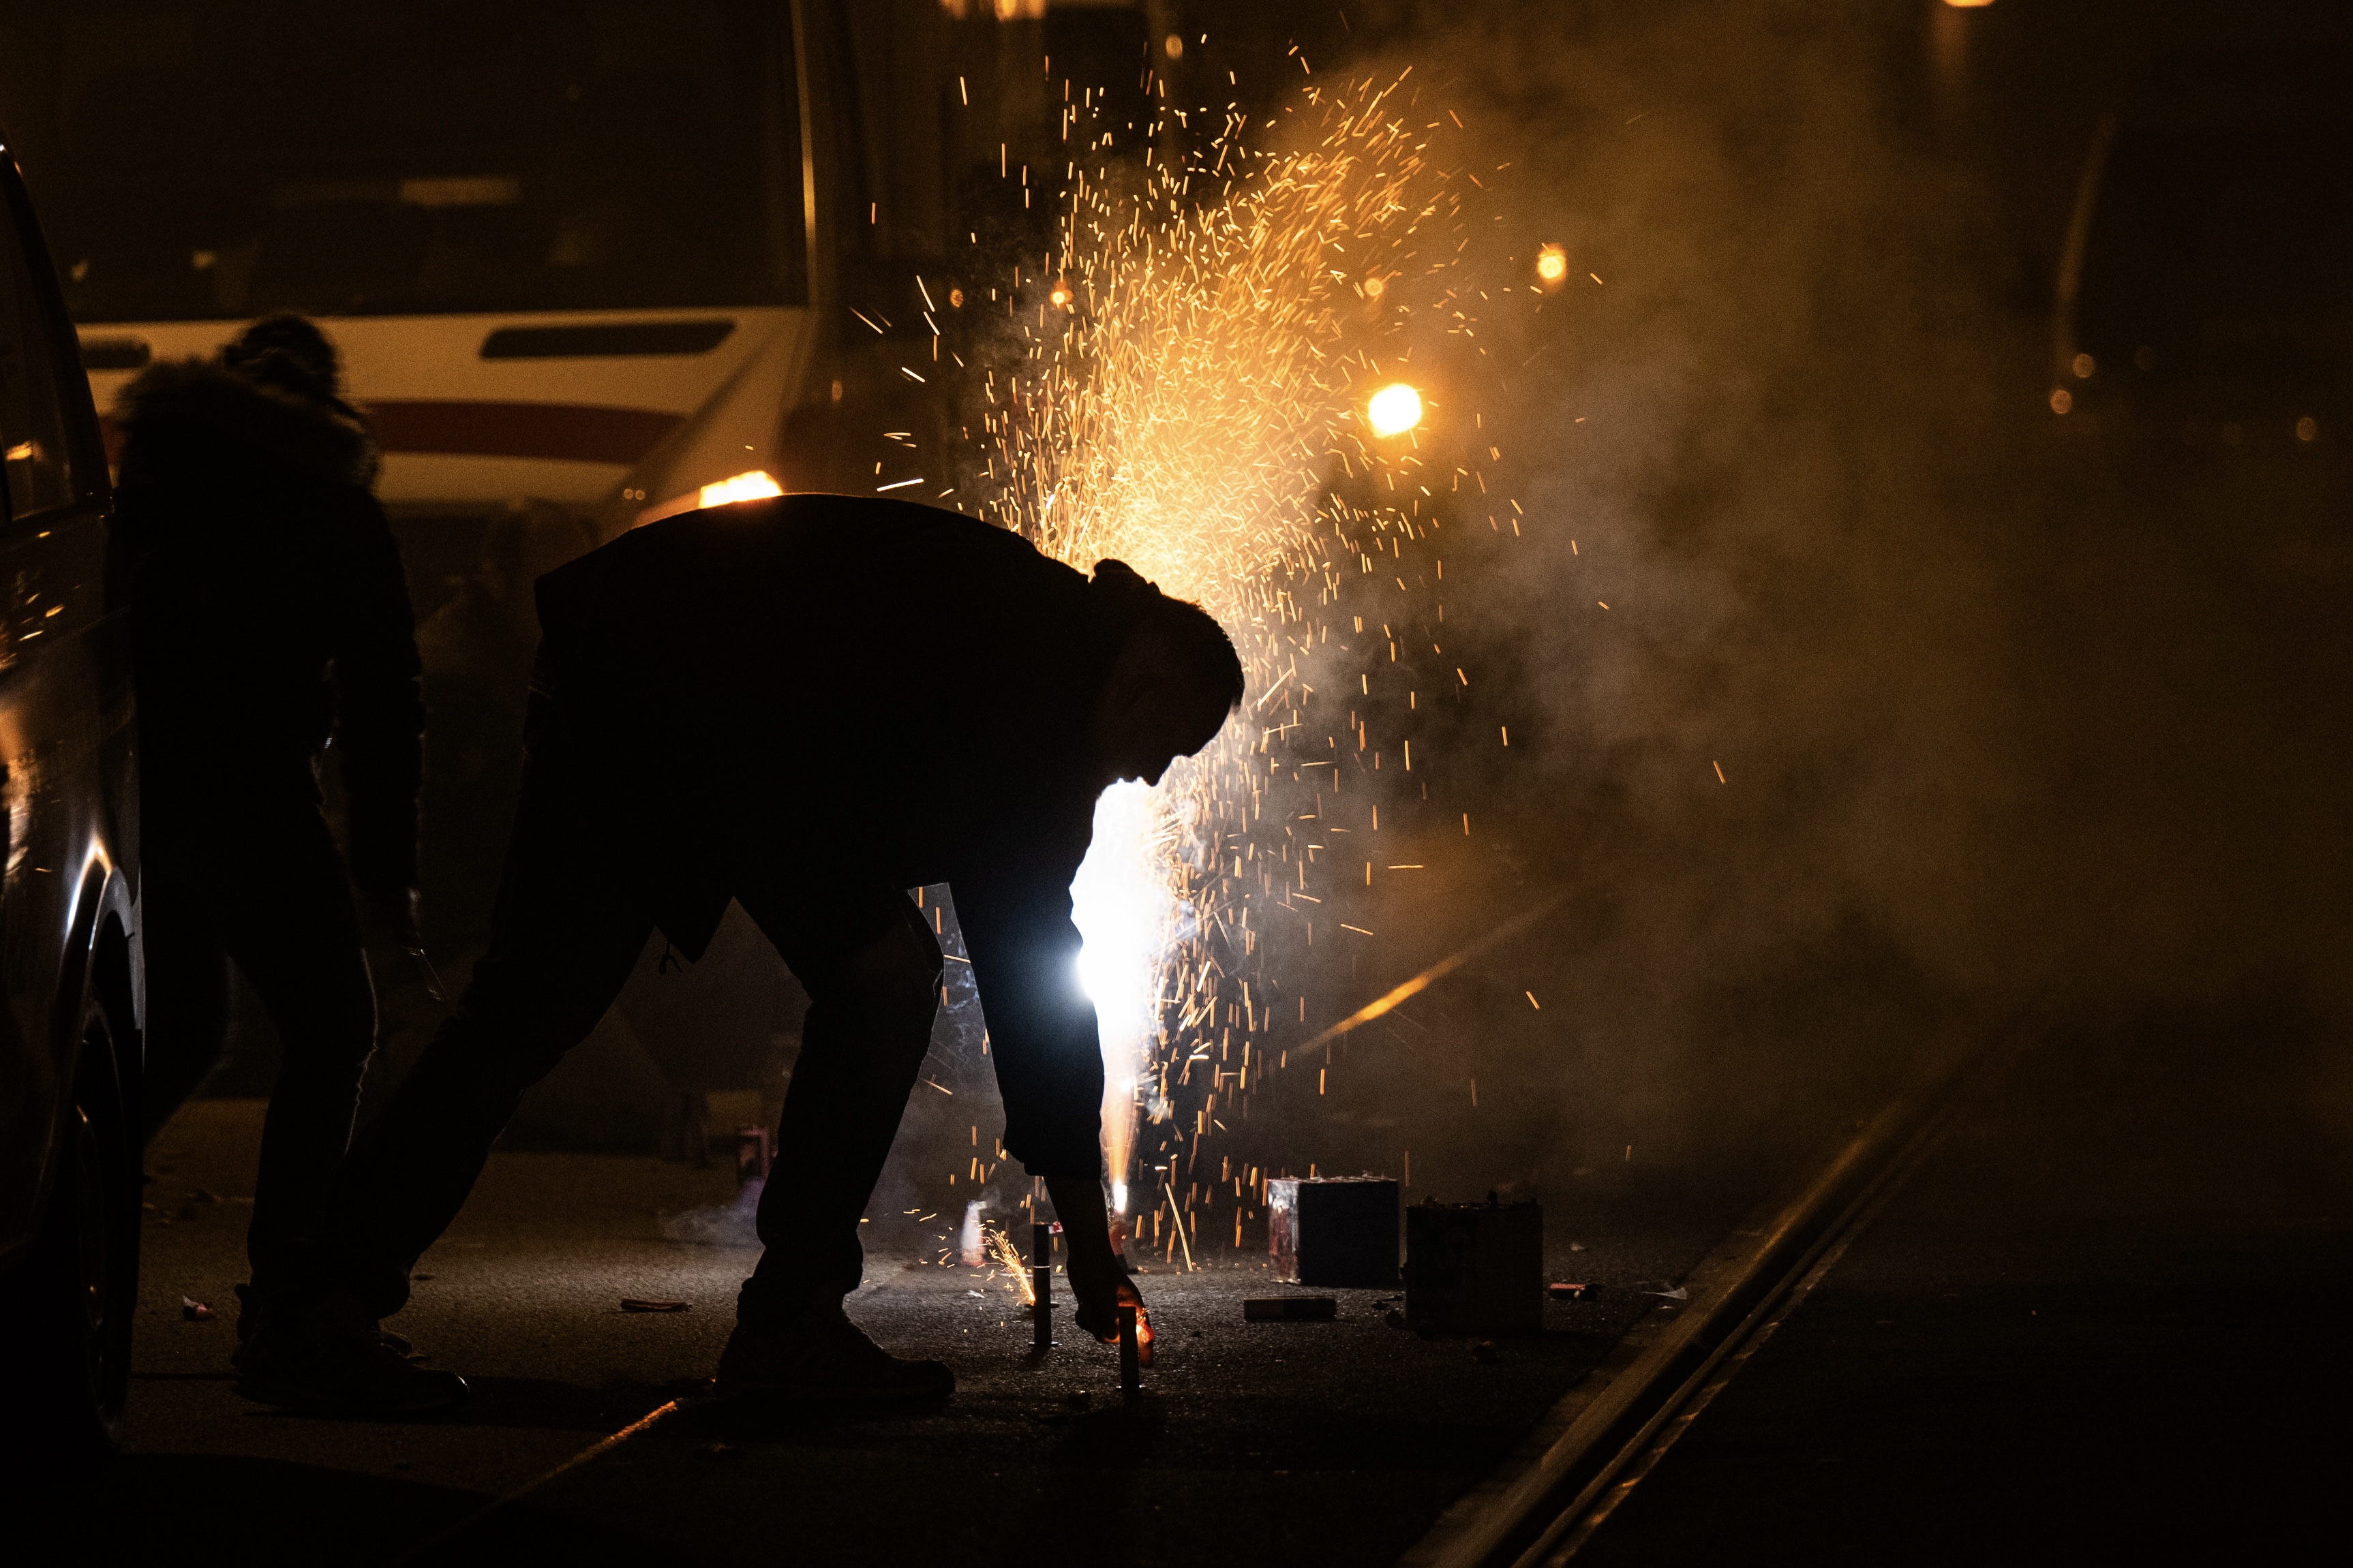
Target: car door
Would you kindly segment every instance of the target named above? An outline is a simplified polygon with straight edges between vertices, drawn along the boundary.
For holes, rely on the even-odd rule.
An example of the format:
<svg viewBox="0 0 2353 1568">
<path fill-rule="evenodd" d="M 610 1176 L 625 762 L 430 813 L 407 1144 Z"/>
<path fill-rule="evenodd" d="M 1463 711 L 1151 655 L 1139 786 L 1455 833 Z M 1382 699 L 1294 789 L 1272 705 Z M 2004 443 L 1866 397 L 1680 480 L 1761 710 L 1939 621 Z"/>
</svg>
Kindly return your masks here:
<svg viewBox="0 0 2353 1568">
<path fill-rule="evenodd" d="M 55 279 L 13 159 L 0 151 L 0 1265 L 31 1245 L 75 1082 L 90 960 L 102 935 L 127 952 L 132 865 L 132 714 L 125 616 L 109 613 L 106 599 L 108 478 L 100 432 Z M 135 1080 L 135 1061 L 110 1072 L 127 1098 Z"/>
</svg>

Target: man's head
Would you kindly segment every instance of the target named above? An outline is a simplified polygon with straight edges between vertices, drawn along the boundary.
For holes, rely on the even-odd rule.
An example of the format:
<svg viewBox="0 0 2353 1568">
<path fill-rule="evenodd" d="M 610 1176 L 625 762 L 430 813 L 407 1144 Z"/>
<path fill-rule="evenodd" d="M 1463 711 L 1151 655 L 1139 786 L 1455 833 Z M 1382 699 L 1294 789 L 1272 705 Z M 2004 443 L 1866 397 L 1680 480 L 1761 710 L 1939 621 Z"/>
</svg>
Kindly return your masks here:
<svg viewBox="0 0 2353 1568">
<path fill-rule="evenodd" d="M 221 351 L 222 364 L 243 376 L 316 402 L 332 402 L 341 395 L 341 366 L 336 349 L 316 325 L 300 315 L 280 314 L 258 321 Z"/>
<path fill-rule="evenodd" d="M 1095 721 L 1097 747 L 1106 784 L 1133 777 L 1155 785 L 1172 761 L 1205 747 L 1243 699 L 1244 677 L 1239 656 L 1222 627 L 1197 605 L 1167 597 L 1120 562 L 1104 560 L 1095 567 L 1093 588 L 1117 595 L 1136 612 L 1099 699 Z"/>
</svg>

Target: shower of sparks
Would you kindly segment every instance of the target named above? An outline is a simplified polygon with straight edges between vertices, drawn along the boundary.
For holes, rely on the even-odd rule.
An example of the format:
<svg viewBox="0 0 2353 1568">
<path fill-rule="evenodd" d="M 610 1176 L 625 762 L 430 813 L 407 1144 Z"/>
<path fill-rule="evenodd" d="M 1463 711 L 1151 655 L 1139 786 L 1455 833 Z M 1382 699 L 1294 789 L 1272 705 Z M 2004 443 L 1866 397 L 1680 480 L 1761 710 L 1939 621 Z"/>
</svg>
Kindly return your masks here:
<svg viewBox="0 0 2353 1568">
<path fill-rule="evenodd" d="M 1113 557 L 1213 614 L 1236 639 L 1250 679 L 1244 708 L 1201 755 L 1174 767 L 1162 786 L 1116 785 L 1098 803 L 1092 847 L 1072 888 L 1082 982 L 1097 1007 L 1105 1062 L 1104 1145 L 1116 1209 L 1140 1212 L 1139 1244 L 1190 1257 L 1188 1213 L 1210 1188 L 1183 1178 L 1285 1053 L 1274 1031 L 1307 1017 L 1304 999 L 1277 1008 L 1259 950 L 1270 918 L 1297 921 L 1283 939 L 1312 942 L 1324 872 L 1312 868 L 1304 798 L 1340 795 L 1341 706 L 1354 779 L 1374 709 L 1350 710 L 1359 681 L 1315 704 L 1317 664 L 1373 644 L 1364 620 L 1335 613 L 1352 577 L 1429 585 L 1428 562 L 1405 560 L 1400 541 L 1428 542 L 1446 500 L 1485 480 L 1434 454 L 1411 354 L 1472 335 L 1461 291 L 1445 282 L 1461 250 L 1456 185 L 1428 156 L 1429 121 L 1401 81 L 1335 92 L 1316 88 L 1253 139 L 1233 109 L 1205 147 L 1173 155 L 1166 120 L 1139 163 L 1065 121 L 1070 182 L 1054 251 L 1006 297 L 1017 350 L 980 372 L 976 467 L 984 511 L 1081 571 Z M 1250 1165 L 1218 1181 L 1238 1209 L 1262 1204 L 1264 1173 Z M 1141 1123 L 1149 1119 L 1160 1163 L 1138 1169 Z M 1128 1203 L 1131 1183 L 1157 1180 L 1161 1194 Z"/>
<path fill-rule="evenodd" d="M 1024 1306 L 1035 1306 L 1036 1295 L 1029 1267 L 1010 1235 L 1001 1227 L 987 1226 L 985 1233 L 990 1260 L 996 1270 L 1008 1279 L 1018 1291 Z"/>
</svg>

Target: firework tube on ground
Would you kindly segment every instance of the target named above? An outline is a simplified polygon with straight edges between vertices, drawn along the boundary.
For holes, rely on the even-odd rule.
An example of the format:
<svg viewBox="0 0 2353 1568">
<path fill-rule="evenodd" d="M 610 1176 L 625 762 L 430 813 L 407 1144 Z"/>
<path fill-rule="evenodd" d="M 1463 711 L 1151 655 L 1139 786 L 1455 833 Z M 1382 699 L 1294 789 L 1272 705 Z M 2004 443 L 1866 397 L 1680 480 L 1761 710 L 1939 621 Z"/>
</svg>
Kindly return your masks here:
<svg viewBox="0 0 2353 1568">
<path fill-rule="evenodd" d="M 1042 1351 L 1052 1346 L 1051 1316 L 1051 1234 L 1048 1222 L 1034 1222 L 1031 1271 L 1034 1300 L 1032 1305 L 1033 1332 L 1033 1349 Z"/>
</svg>

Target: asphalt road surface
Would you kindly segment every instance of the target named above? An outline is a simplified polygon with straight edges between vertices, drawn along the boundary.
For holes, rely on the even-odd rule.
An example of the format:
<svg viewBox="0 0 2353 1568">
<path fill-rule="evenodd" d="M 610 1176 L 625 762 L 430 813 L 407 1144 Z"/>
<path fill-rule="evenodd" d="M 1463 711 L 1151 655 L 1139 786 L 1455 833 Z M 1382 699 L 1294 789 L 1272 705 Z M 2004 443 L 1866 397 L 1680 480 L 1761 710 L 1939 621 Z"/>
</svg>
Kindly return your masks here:
<svg viewBox="0 0 2353 1568">
<path fill-rule="evenodd" d="M 877 1256 L 849 1310 L 886 1346 L 949 1362 L 960 1390 L 944 1409 L 885 1416 L 761 1417 L 695 1397 L 714 1367 L 751 1247 L 668 1239 L 664 1216 L 723 1210 L 734 1194 L 731 1174 L 636 1157 L 500 1152 L 458 1224 L 419 1265 L 415 1303 L 396 1322 L 436 1364 L 467 1374 L 474 1397 L 458 1416 L 406 1423 L 321 1420 L 239 1401 L 227 1361 L 261 1101 L 196 1101 L 155 1141 L 129 1450 L 91 1489 L 50 1500 L 38 1545 L 58 1562 L 168 1562 L 191 1551 L 248 1551 L 259 1562 L 331 1552 L 343 1562 L 396 1562 L 472 1519 L 428 1561 L 507 1554 L 523 1542 L 577 1562 L 893 1561 L 944 1551 L 971 1563 L 1025 1560 L 1094 1540 L 1125 1563 L 1360 1563 L 1392 1559 L 1509 1454 L 1546 1410 L 1754 1199 L 1749 1192 L 1622 1202 L 1547 1226 L 1552 1274 L 1599 1284 L 1594 1304 L 1547 1306 L 1547 1331 L 1477 1356 L 1467 1339 L 1424 1339 L 1385 1324 L 1395 1292 L 1342 1291 L 1335 1323 L 1245 1323 L 1242 1298 L 1281 1291 L 1255 1258 L 1144 1278 L 1162 1345 L 1140 1404 L 1123 1405 L 1113 1349 L 1070 1340 L 1039 1358 L 1009 1282 L 984 1272 Z M 675 1398 L 685 1403 L 654 1428 L 481 1518 L 480 1510 Z M 685 1300 L 683 1313 L 625 1313 L 623 1297 Z M 218 1317 L 190 1321 L 184 1300 L 207 1302 Z"/>
<path fill-rule="evenodd" d="M 1942 1148 L 1575 1556 L 1579 1566 L 1738 1561 L 1874 1563 L 2320 1562 L 2339 1560 L 2341 1501 L 2353 1491 L 2353 1440 L 2342 1417 L 2353 1393 L 2344 1304 L 2353 1298 L 2353 1163 L 2343 1131 L 2348 1098 L 2342 1045 L 2289 1008 L 2155 1014 L 2108 1035 L 2046 1041 L 1958 1124 Z"/>
<path fill-rule="evenodd" d="M 1005 1277 L 877 1252 L 849 1309 L 885 1345 L 954 1365 L 959 1392 L 945 1407 L 883 1415 L 747 1410 L 704 1395 L 752 1249 L 728 1225 L 730 1174 L 639 1158 L 501 1152 L 459 1223 L 419 1265 L 416 1301 L 397 1325 L 476 1391 L 465 1412 L 418 1422 L 299 1417 L 238 1401 L 227 1363 L 259 1101 L 196 1101 L 155 1143 L 130 1448 L 100 1479 L 31 1510 L 30 1561 L 144 1563 L 231 1552 L 266 1562 L 326 1554 L 354 1563 L 492 1561 L 529 1551 L 576 1563 L 892 1562 L 944 1554 L 986 1564 L 1092 1550 L 1126 1563 L 1354 1563 L 1396 1561 L 1474 1487 L 1525 1459 L 1528 1434 L 1692 1266 L 1767 1196 L 1772 1172 L 1665 1193 L 1635 1185 L 1550 1218 L 1547 1269 L 1599 1286 L 1592 1302 L 1548 1305 L 1546 1332 L 1487 1350 L 1388 1327 L 1394 1292 L 1342 1291 L 1335 1323 L 1245 1323 L 1242 1298 L 1279 1291 L 1257 1259 L 1223 1252 L 1199 1270 L 1145 1276 L 1162 1349 L 1140 1402 L 1120 1399 L 1113 1352 L 1069 1338 L 1041 1357 Z M 2353 1477 L 2353 1446 L 2337 1417 L 2353 1389 L 2340 1313 L 2353 1288 L 2353 1164 L 2343 1138 L 2346 1074 L 2329 1035 L 2290 1008 L 2158 1015 L 2106 1034 L 2042 1041 L 1972 1106 L 1845 1257 L 1580 1547 L 1579 1562 L 1649 1563 L 1717 1558 L 1854 1562 L 2295 1560 Z M 624 1312 L 624 1296 L 686 1301 L 682 1313 Z M 669 1405 L 651 1426 L 592 1454 L 601 1442 Z"/>
</svg>

